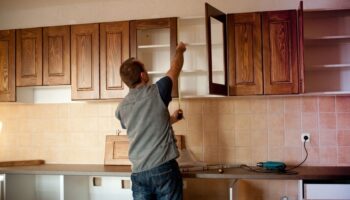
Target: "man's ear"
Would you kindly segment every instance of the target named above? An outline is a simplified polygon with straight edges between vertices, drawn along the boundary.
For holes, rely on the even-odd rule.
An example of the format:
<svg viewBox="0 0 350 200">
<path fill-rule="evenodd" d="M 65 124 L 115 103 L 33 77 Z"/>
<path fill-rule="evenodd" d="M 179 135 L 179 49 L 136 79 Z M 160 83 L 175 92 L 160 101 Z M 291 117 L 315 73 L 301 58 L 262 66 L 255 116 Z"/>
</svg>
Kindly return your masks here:
<svg viewBox="0 0 350 200">
<path fill-rule="evenodd" d="M 141 72 L 140 75 L 142 81 L 145 81 L 147 79 L 147 75 L 146 72 Z"/>
</svg>

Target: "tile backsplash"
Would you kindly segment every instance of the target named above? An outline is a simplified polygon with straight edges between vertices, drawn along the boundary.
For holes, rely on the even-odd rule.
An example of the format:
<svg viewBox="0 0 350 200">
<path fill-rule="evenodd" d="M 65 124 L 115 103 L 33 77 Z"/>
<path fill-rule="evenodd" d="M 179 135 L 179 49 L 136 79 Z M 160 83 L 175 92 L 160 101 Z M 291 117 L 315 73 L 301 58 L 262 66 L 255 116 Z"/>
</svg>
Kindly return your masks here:
<svg viewBox="0 0 350 200">
<path fill-rule="evenodd" d="M 306 144 L 309 154 L 305 165 L 320 166 L 350 166 L 350 96 L 265 96 L 244 97 L 189 99 L 182 102 L 185 119 L 175 124 L 174 129 L 177 134 L 185 135 L 186 148 L 192 152 L 196 159 L 207 163 L 254 164 L 259 161 L 274 160 L 284 161 L 289 165 L 294 165 L 303 160 L 305 154 L 301 140 L 301 133 L 306 132 L 311 134 L 311 142 Z M 32 104 L 0 103 L 0 150 L 0 160 L 44 159 L 48 163 L 81 164 L 104 164 L 105 135 L 114 134 L 120 127 L 119 121 L 115 119 L 114 113 L 119 101 L 109 101 L 107 102 L 82 102 L 66 104 Z M 293 193 L 296 187 L 296 182 L 285 181 L 281 194 Z M 175 98 L 169 107 L 171 113 L 177 108 L 178 103 Z M 261 182 L 250 182 L 248 188 Z M 289 186 L 294 184 L 294 188 Z"/>
<path fill-rule="evenodd" d="M 270 160 L 281 160 L 289 164 L 297 164 L 305 155 L 300 137 L 302 132 L 311 133 L 311 142 L 306 145 L 311 154 L 305 165 L 330 165 L 335 166 L 350 165 L 350 130 L 350 96 L 328 96 L 264 97 L 247 97 L 190 99 L 184 101 L 182 107 L 184 111 L 185 119 L 174 125 L 174 129 L 177 134 L 185 135 L 186 146 L 195 156 L 199 160 L 209 163 L 224 163 L 239 164 L 244 163 L 252 165 L 259 161 Z M 0 160 L 29 159 L 44 159 L 49 163 L 80 163 L 103 164 L 105 136 L 109 134 L 115 134 L 117 130 L 122 128 L 113 115 L 118 102 L 97 102 L 62 104 L 22 104 L 0 103 L 0 120 L 2 124 L 2 129 L 0 135 Z M 175 110 L 178 104 L 175 98 L 169 107 L 171 113 Z"/>
</svg>

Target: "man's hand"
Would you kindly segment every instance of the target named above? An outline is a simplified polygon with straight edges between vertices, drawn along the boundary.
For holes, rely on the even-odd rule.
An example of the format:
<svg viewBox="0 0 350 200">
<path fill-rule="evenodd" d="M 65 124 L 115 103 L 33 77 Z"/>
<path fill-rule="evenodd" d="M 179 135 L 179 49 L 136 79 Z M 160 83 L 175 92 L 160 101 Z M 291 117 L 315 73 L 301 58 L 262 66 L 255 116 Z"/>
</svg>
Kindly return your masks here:
<svg viewBox="0 0 350 200">
<path fill-rule="evenodd" d="M 170 117 L 170 123 L 172 124 L 182 119 L 183 119 L 183 111 L 180 109 L 179 109 L 175 111 L 174 112 Z"/>
<path fill-rule="evenodd" d="M 176 51 L 185 52 L 186 50 L 186 45 L 182 42 L 181 42 L 177 45 L 176 50 Z"/>
</svg>

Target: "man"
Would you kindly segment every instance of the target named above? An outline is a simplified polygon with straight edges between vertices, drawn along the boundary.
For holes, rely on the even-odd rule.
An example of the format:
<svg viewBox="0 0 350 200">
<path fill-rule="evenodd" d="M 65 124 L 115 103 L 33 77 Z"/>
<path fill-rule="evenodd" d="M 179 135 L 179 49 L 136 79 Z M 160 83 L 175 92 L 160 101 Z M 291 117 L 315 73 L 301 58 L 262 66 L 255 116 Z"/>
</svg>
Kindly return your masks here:
<svg viewBox="0 0 350 200">
<path fill-rule="evenodd" d="M 182 188 L 183 186 L 181 174 L 176 159 L 179 155 L 172 127 L 172 124 L 176 122 L 181 118 L 179 114 L 180 110 L 175 111 L 171 116 L 167 108 L 172 99 L 171 97 L 172 85 L 177 85 L 178 77 L 183 65 L 183 54 L 186 49 L 185 43 L 180 42 L 177 47 L 175 55 L 171 62 L 171 66 L 166 75 L 154 84 L 148 86 L 149 77 L 143 63 L 134 58 L 130 58 L 121 65 L 120 74 L 123 81 L 130 89 L 128 94 L 119 105 L 116 111 L 116 117 L 120 120 L 122 127 L 127 129 L 127 133 L 129 141 L 129 158 L 132 164 L 132 176 L 131 174 L 133 197 L 136 200 L 146 200 L 150 199 L 167 200 L 178 200 L 182 199 Z"/>
</svg>

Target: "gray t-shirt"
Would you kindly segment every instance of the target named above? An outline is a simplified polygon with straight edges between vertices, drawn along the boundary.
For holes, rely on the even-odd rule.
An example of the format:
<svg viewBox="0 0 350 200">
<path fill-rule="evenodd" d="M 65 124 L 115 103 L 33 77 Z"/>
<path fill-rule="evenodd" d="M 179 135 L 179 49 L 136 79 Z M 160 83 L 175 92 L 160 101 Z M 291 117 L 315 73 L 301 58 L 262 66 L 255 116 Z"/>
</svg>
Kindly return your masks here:
<svg viewBox="0 0 350 200">
<path fill-rule="evenodd" d="M 129 142 L 129 158 L 132 164 L 132 171 L 135 173 L 151 169 L 160 165 L 179 156 L 179 153 L 177 148 L 173 130 L 170 121 L 170 115 L 167 106 L 161 97 L 158 84 L 153 84 L 148 86 L 144 86 L 134 89 L 130 89 L 129 93 L 119 105 L 116 111 L 116 116 L 120 121 L 123 127 L 127 129 L 127 131 Z"/>
</svg>

